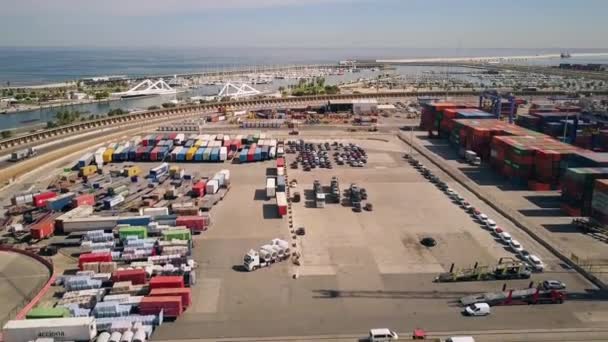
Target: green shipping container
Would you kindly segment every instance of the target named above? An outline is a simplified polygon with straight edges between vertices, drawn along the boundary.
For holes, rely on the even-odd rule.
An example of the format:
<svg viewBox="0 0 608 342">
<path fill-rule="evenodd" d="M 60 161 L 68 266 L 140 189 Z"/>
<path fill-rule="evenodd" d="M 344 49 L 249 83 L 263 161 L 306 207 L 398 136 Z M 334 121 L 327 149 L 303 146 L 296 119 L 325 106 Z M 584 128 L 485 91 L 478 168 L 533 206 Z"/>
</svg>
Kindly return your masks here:
<svg viewBox="0 0 608 342">
<path fill-rule="evenodd" d="M 70 317 L 69 309 L 62 307 L 51 308 L 43 307 L 36 307 L 28 312 L 25 319 L 42 319 L 59 318 Z"/>
<path fill-rule="evenodd" d="M 130 236 L 136 236 L 141 239 L 146 238 L 147 238 L 147 227 L 141 226 L 130 226 L 128 227 L 123 227 L 119 228 L 119 235 L 120 239 L 125 239 Z"/>
<path fill-rule="evenodd" d="M 176 240 L 183 240 L 190 241 L 191 239 L 191 231 L 188 229 L 172 229 L 170 230 L 166 230 L 162 232 L 162 239 L 167 241 Z"/>
</svg>

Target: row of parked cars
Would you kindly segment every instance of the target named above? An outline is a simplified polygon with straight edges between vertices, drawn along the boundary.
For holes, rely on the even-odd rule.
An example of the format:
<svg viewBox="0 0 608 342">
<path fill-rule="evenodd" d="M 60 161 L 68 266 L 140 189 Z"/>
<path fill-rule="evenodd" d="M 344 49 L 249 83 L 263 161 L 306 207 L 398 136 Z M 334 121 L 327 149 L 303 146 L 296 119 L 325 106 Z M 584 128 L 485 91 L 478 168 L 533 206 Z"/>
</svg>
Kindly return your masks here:
<svg viewBox="0 0 608 342">
<path fill-rule="evenodd" d="M 508 246 L 520 259 L 529 264 L 533 271 L 542 272 L 545 266 L 541 259 L 536 255 L 532 254 L 525 249 L 520 242 L 516 240 L 506 231 L 502 228 L 498 226 L 496 222 L 474 207 L 459 194 L 454 190 L 448 187 L 448 185 L 417 160 L 407 154 L 405 157 L 413 167 L 417 169 L 424 177 L 434 184 L 447 195 L 450 199 L 473 217 L 476 221 L 480 223 L 482 227 L 488 230 L 499 239 L 499 241 Z"/>
</svg>

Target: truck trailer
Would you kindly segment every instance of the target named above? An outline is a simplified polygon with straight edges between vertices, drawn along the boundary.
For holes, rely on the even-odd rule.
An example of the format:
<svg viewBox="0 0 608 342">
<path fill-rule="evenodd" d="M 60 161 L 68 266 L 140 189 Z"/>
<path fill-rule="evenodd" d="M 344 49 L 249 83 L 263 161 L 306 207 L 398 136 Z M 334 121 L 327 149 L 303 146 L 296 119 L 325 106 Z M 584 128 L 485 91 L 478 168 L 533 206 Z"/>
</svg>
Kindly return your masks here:
<svg viewBox="0 0 608 342">
<path fill-rule="evenodd" d="M 270 243 L 262 246 L 257 250 L 250 249 L 244 257 L 244 262 L 243 267 L 248 271 L 253 271 L 260 268 L 269 266 L 273 263 L 283 261 L 289 258 L 291 254 L 288 242 L 280 239 L 274 239 L 270 241 Z"/>
</svg>

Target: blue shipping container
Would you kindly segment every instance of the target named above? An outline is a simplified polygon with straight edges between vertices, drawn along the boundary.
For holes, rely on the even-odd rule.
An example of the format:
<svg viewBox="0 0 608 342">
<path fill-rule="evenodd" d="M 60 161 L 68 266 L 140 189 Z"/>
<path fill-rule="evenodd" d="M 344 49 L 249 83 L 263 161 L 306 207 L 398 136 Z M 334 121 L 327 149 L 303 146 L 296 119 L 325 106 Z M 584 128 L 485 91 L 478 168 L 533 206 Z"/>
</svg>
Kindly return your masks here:
<svg viewBox="0 0 608 342">
<path fill-rule="evenodd" d="M 128 155 L 128 160 L 131 161 L 135 161 L 136 159 L 136 153 L 137 147 L 133 147 L 129 150 Z"/>
<path fill-rule="evenodd" d="M 150 216 L 134 216 L 132 217 L 126 217 L 120 218 L 117 220 L 117 224 L 127 224 L 133 226 L 146 226 L 150 223 L 151 219 Z"/>
<path fill-rule="evenodd" d="M 256 147 L 255 153 L 254 156 L 254 160 L 257 161 L 261 161 L 262 159 L 262 149 L 260 147 Z"/>
<path fill-rule="evenodd" d="M 278 176 L 277 179 L 277 191 L 281 192 L 285 192 L 286 185 L 285 178 L 284 176 Z"/>
<path fill-rule="evenodd" d="M 57 211 L 55 212 L 61 211 L 65 208 L 71 204 L 72 200 L 75 196 L 75 194 L 73 193 L 66 193 L 55 198 L 51 199 L 46 202 L 47 209 L 53 211 Z"/>
<path fill-rule="evenodd" d="M 211 161 L 219 161 L 219 156 L 220 148 L 216 147 L 214 148 L 213 148 L 211 156 Z"/>
<path fill-rule="evenodd" d="M 248 150 L 249 149 L 245 148 L 241 150 L 239 157 L 239 162 L 243 163 L 247 162 L 247 158 Z"/>
<path fill-rule="evenodd" d="M 198 149 L 195 155 L 194 161 L 203 161 L 203 154 L 205 149 L 206 148 L 202 147 Z"/>
<path fill-rule="evenodd" d="M 268 159 L 268 157 L 269 147 L 267 146 L 263 146 L 262 149 L 261 155 L 261 159 L 264 160 Z"/>
</svg>

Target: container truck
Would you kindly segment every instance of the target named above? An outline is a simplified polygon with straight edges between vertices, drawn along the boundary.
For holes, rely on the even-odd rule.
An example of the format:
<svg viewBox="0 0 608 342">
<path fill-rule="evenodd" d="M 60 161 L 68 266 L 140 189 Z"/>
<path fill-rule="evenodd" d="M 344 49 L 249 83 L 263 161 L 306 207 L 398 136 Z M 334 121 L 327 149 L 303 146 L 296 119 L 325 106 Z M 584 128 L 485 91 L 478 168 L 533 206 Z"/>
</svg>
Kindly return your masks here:
<svg viewBox="0 0 608 342">
<path fill-rule="evenodd" d="M 97 327 L 94 317 L 72 317 L 70 318 L 34 319 L 20 320 L 13 320 L 9 321 L 4 325 L 2 333 L 4 342 L 14 342 L 33 341 L 42 338 L 49 338 L 55 341 L 92 341 L 97 335 Z"/>
<path fill-rule="evenodd" d="M 253 271 L 259 268 L 270 266 L 273 263 L 282 261 L 288 259 L 290 255 L 289 242 L 279 239 L 273 239 L 270 243 L 259 248 L 257 251 L 252 249 L 248 251 L 244 257 L 244 268 L 248 271 Z"/>
<path fill-rule="evenodd" d="M 13 162 L 17 162 L 34 156 L 37 154 L 37 150 L 36 150 L 32 148 L 29 148 L 21 150 L 12 153 L 10 158 L 9 161 Z"/>
</svg>

